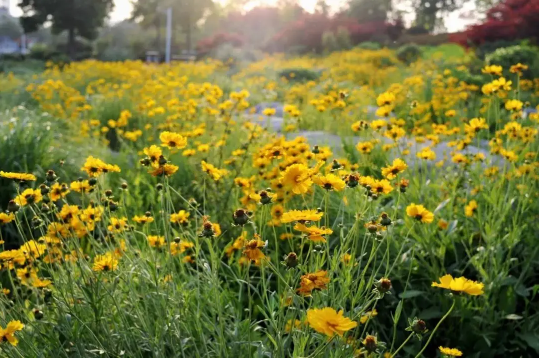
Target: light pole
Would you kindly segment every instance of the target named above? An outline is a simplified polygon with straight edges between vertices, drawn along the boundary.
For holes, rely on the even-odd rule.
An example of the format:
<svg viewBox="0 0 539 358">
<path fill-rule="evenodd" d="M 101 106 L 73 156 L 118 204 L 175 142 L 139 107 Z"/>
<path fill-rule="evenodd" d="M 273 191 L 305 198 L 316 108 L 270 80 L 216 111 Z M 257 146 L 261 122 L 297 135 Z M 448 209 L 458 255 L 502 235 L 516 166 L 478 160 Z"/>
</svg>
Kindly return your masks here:
<svg viewBox="0 0 539 358">
<path fill-rule="evenodd" d="M 165 61 L 166 63 L 170 63 L 171 57 L 171 48 L 172 26 L 172 9 L 170 6 L 166 11 L 167 16 L 166 27 L 166 42 L 165 57 Z"/>
</svg>

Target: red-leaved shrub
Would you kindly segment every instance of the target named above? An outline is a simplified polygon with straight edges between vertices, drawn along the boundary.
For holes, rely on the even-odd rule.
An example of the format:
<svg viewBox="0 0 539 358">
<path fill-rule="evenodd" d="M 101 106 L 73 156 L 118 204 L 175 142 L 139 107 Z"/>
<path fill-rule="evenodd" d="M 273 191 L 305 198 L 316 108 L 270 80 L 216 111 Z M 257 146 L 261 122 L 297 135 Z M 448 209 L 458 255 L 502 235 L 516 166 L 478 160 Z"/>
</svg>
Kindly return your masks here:
<svg viewBox="0 0 539 358">
<path fill-rule="evenodd" d="M 217 33 L 201 40 L 197 44 L 197 51 L 200 55 L 204 55 L 210 52 L 220 46 L 227 43 L 232 45 L 236 47 L 240 47 L 244 42 L 242 36 L 234 33 Z"/>
<path fill-rule="evenodd" d="M 505 0 L 490 9 L 487 13 L 486 20 L 481 24 L 471 26 L 467 31 L 452 36 L 451 40 L 466 46 L 473 45 L 479 45 L 483 43 L 504 40 L 535 39 L 539 39 L 539 0 Z"/>
</svg>

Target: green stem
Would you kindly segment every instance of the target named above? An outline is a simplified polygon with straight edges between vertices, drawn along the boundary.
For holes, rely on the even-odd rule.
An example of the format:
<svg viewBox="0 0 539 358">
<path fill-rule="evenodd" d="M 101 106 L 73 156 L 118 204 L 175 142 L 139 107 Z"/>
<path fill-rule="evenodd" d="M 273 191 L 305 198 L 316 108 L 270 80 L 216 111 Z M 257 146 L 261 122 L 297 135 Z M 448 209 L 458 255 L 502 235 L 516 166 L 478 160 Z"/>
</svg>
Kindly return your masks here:
<svg viewBox="0 0 539 358">
<path fill-rule="evenodd" d="M 414 333 L 412 332 L 403 343 L 399 346 L 395 352 L 391 354 L 391 358 L 395 357 L 400 350 L 404 347 L 409 340 L 413 337 Z"/>
<path fill-rule="evenodd" d="M 447 318 L 454 308 L 455 306 L 456 301 L 453 297 L 453 302 L 449 310 L 448 311 L 442 318 L 438 323 L 429 337 L 425 345 L 421 350 L 415 357 L 415 358 L 419 358 L 424 351 L 427 347 L 432 339 L 435 333 L 443 321 Z"/>
</svg>

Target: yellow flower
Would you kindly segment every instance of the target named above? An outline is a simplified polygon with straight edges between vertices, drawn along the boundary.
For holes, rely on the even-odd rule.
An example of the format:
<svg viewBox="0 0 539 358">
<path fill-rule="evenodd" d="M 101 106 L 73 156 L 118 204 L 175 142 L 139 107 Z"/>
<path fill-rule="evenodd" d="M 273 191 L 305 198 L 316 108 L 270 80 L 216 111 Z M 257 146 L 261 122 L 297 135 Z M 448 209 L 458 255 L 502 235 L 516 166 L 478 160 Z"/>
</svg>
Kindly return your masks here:
<svg viewBox="0 0 539 358">
<path fill-rule="evenodd" d="M 184 225 L 188 223 L 188 219 L 190 215 L 190 213 L 185 211 L 186 210 L 181 210 L 177 213 L 175 213 L 171 214 L 170 218 L 170 222 Z"/>
<path fill-rule="evenodd" d="M 358 144 L 357 142 L 356 148 L 358 151 L 364 154 L 369 154 L 372 150 L 374 148 L 374 144 L 371 142 L 359 142 Z"/>
<path fill-rule="evenodd" d="M 54 183 L 51 187 L 49 196 L 52 201 L 56 201 L 60 199 L 65 197 L 69 192 L 67 185 L 68 184 L 64 184 Z"/>
<path fill-rule="evenodd" d="M 311 328 L 320 333 L 327 335 L 328 337 L 332 337 L 336 334 L 342 337 L 345 332 L 354 328 L 357 326 L 357 322 L 352 321 L 348 318 L 343 316 L 343 311 L 336 312 L 333 308 L 327 307 L 320 309 L 309 309 L 307 312 L 307 320 Z"/>
<path fill-rule="evenodd" d="M 378 313 L 376 309 L 372 309 L 374 310 L 366 312 L 361 316 L 360 321 L 361 324 L 365 324 L 369 319 L 378 315 Z"/>
<path fill-rule="evenodd" d="M 14 214 L 12 213 L 8 213 L 8 214 L 1 212 L 0 213 L 0 224 L 6 224 L 14 220 L 15 218 Z"/>
<path fill-rule="evenodd" d="M 143 224 L 150 223 L 154 221 L 154 218 L 150 215 L 146 215 L 148 214 L 140 216 L 137 215 L 133 217 L 133 221 L 138 222 L 136 223 Z"/>
<path fill-rule="evenodd" d="M 166 131 L 165 131 L 160 134 L 160 139 L 162 143 L 161 145 L 168 148 L 173 149 L 180 149 L 184 148 L 187 144 L 187 139 L 181 135 L 177 133 Z"/>
<path fill-rule="evenodd" d="M 314 226 L 308 227 L 301 223 L 297 223 L 294 227 L 294 230 L 300 231 L 306 234 L 308 238 L 312 241 L 317 242 L 326 242 L 326 239 L 322 236 L 325 235 L 329 235 L 333 233 L 332 229 L 327 229 L 324 227 L 319 228 L 319 227 Z"/>
<path fill-rule="evenodd" d="M 517 100 L 508 100 L 505 104 L 505 106 L 506 110 L 514 112 L 518 112 L 518 111 L 522 110 L 523 104 L 521 101 Z"/>
<path fill-rule="evenodd" d="M 447 274 L 439 279 L 440 283 L 434 282 L 432 283 L 432 287 L 437 287 L 447 289 L 453 292 L 458 293 L 462 292 L 466 293 L 470 295 L 480 295 L 484 293 L 483 291 L 484 285 L 483 283 L 479 283 L 465 278 L 466 277 L 453 278 L 451 274 Z"/>
<path fill-rule="evenodd" d="M 149 158 L 152 164 L 158 164 L 159 160 L 159 159 L 162 155 L 162 149 L 155 145 L 150 145 L 152 146 L 143 149 L 144 154 Z"/>
<path fill-rule="evenodd" d="M 456 115 L 456 111 L 452 109 L 453 110 L 449 110 L 445 112 L 445 116 L 448 117 L 455 117 Z"/>
<path fill-rule="evenodd" d="M 333 174 L 328 174 L 324 176 L 319 175 L 312 177 L 312 181 L 316 184 L 327 190 L 330 190 L 341 191 L 345 188 L 346 184 L 345 183 L 342 179 L 337 176 Z"/>
<path fill-rule="evenodd" d="M 463 154 L 461 153 L 457 153 L 452 156 L 452 162 L 456 164 L 468 164 L 469 162 L 468 158 Z"/>
<path fill-rule="evenodd" d="M 286 333 L 290 333 L 293 329 L 300 329 L 301 325 L 301 321 L 296 319 L 294 320 L 288 320 L 285 326 L 285 331 Z"/>
<path fill-rule="evenodd" d="M 414 218 L 423 223 L 430 223 L 432 222 L 434 218 L 434 214 L 429 211 L 422 205 L 417 205 L 413 203 L 406 208 L 406 212 L 408 216 Z"/>
<path fill-rule="evenodd" d="M 382 168 L 382 175 L 388 179 L 390 179 L 390 180 L 394 178 L 400 173 L 406 170 L 407 169 L 407 165 L 402 159 L 396 158 L 398 159 L 394 159 L 392 165 L 387 167 Z"/>
<path fill-rule="evenodd" d="M 371 187 L 371 192 L 378 194 L 389 194 L 392 190 L 393 192 L 393 188 L 388 180 L 384 179 L 380 180 L 376 180 L 372 182 Z"/>
<path fill-rule="evenodd" d="M 311 178 L 311 171 L 306 165 L 302 164 L 294 164 L 286 168 L 286 169 L 281 175 L 281 184 L 290 189 L 291 189 L 294 194 L 305 194 L 310 188 L 313 182 Z"/>
<path fill-rule="evenodd" d="M 512 65 L 510 68 L 510 72 L 512 73 L 516 73 L 520 75 L 521 75 L 523 71 L 527 70 L 529 67 L 526 65 L 519 63 L 515 65 Z"/>
<path fill-rule="evenodd" d="M 11 345 L 16 346 L 17 346 L 18 342 L 18 339 L 14 336 L 15 332 L 20 331 L 24 328 L 24 325 L 18 320 L 13 320 L 8 323 L 5 329 L 1 327 L 0 328 L 0 342 L 8 341 Z"/>
<path fill-rule="evenodd" d="M 93 187 L 90 184 L 88 180 L 84 180 L 82 181 L 75 181 L 70 184 L 70 189 L 76 192 L 83 193 L 85 193 L 93 191 Z"/>
<path fill-rule="evenodd" d="M 156 177 L 163 176 L 170 176 L 176 172 L 178 171 L 179 167 L 175 165 L 171 164 L 166 164 L 159 166 L 149 172 L 151 175 Z"/>
<path fill-rule="evenodd" d="M 150 246 L 156 248 L 160 248 L 165 245 L 165 239 L 163 236 L 159 236 L 151 235 L 153 236 L 148 236 L 147 239 Z"/>
<path fill-rule="evenodd" d="M 26 173 L 22 173 L 8 172 L 0 171 L 0 177 L 4 177 L 4 178 L 17 180 L 24 181 L 35 181 L 36 179 L 35 175 Z"/>
<path fill-rule="evenodd" d="M 384 92 L 377 97 L 377 104 L 379 107 L 392 105 L 395 102 L 396 98 L 395 94 L 391 92 Z"/>
<path fill-rule="evenodd" d="M 29 188 L 25 190 L 19 195 L 14 199 L 16 203 L 22 206 L 24 206 L 30 204 L 39 203 L 42 199 L 41 189 L 31 189 Z"/>
<path fill-rule="evenodd" d="M 465 132 L 468 133 L 475 133 L 482 129 L 488 129 L 489 127 L 484 118 L 474 118 L 469 121 L 469 123 L 465 124 Z"/>
<path fill-rule="evenodd" d="M 468 217 L 472 217 L 476 211 L 478 207 L 478 205 L 476 201 L 475 200 L 471 200 L 465 207 L 465 215 Z"/>
<path fill-rule="evenodd" d="M 97 255 L 94 259 L 93 268 L 92 266 L 93 271 L 97 272 L 104 271 L 104 272 L 113 271 L 117 269 L 118 265 L 118 261 L 117 257 L 110 252 L 108 252 L 103 255 Z"/>
<path fill-rule="evenodd" d="M 503 70 L 502 66 L 496 65 L 492 65 L 488 66 L 488 65 L 482 69 L 482 73 L 500 76 L 502 75 L 502 70 Z"/>
<path fill-rule="evenodd" d="M 460 357 L 464 354 L 461 351 L 455 348 L 448 348 L 440 346 L 439 349 L 441 353 L 442 354 L 446 356 L 453 357 Z"/>
<path fill-rule="evenodd" d="M 113 217 L 110 221 L 110 225 L 108 226 L 108 230 L 117 233 L 125 231 L 128 227 L 127 219 L 125 218 L 117 218 Z"/>
<path fill-rule="evenodd" d="M 259 236 L 255 233 L 255 239 L 246 242 L 244 247 L 243 254 L 246 258 L 252 261 L 258 261 L 265 258 L 265 256 L 261 250 L 260 249 L 264 247 L 265 247 L 265 242 L 261 240 Z"/>
<path fill-rule="evenodd" d="M 266 108 L 263 110 L 263 114 L 266 116 L 271 116 L 275 115 L 276 111 L 276 109 L 274 108 Z"/>
<path fill-rule="evenodd" d="M 422 148 L 419 152 L 417 152 L 416 156 L 421 159 L 428 160 L 435 160 L 436 158 L 436 153 L 429 147 L 424 147 L 426 148 Z"/>
<path fill-rule="evenodd" d="M 116 165 L 111 165 L 106 163 L 99 159 L 92 156 L 89 156 L 86 160 L 85 164 L 81 169 L 82 171 L 86 171 L 90 177 L 97 177 L 103 173 L 112 172 L 121 172 L 120 168 Z"/>
<path fill-rule="evenodd" d="M 227 174 L 227 171 L 224 169 L 219 169 L 205 161 L 201 161 L 201 166 L 203 171 L 207 173 L 212 179 L 216 181 L 220 180 L 223 176 Z"/>
<path fill-rule="evenodd" d="M 300 222 L 315 221 L 319 221 L 323 215 L 323 212 L 319 212 L 316 210 L 302 210 L 304 211 L 297 210 L 294 210 L 283 213 L 280 219 L 282 223 L 288 223 L 296 221 Z"/>
</svg>

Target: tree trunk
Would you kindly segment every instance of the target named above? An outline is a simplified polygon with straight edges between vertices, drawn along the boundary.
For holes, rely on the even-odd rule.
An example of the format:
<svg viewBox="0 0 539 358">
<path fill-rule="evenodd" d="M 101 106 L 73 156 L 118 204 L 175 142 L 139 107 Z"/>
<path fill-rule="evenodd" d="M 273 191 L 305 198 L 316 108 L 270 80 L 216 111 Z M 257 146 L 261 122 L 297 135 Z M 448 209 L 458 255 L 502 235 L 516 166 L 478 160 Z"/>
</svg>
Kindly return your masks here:
<svg viewBox="0 0 539 358">
<path fill-rule="evenodd" d="M 68 54 L 71 60 L 73 61 L 75 60 L 76 52 L 76 42 L 75 29 L 71 27 L 68 31 L 68 42 L 67 46 Z"/>
</svg>

